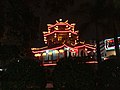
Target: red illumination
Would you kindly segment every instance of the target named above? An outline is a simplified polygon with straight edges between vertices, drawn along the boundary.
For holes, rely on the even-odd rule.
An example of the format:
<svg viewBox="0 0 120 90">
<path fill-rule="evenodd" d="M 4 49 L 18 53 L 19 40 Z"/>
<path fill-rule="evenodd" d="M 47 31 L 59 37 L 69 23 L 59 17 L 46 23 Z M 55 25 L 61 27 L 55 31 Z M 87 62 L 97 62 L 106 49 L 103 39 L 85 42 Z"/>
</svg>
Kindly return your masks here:
<svg viewBox="0 0 120 90">
<path fill-rule="evenodd" d="M 71 51 L 70 49 L 70 52 L 74 52 L 73 48 Z"/>
<path fill-rule="evenodd" d="M 57 23 L 53 25 L 51 25 L 48 27 L 49 29 L 58 25 L 67 25 L 71 27 L 75 27 L 67 23 Z"/>
<path fill-rule="evenodd" d="M 78 50 L 79 49 L 71 49 L 70 52 L 76 52 L 77 54 Z"/>
<path fill-rule="evenodd" d="M 74 47 L 74 50 L 76 50 L 79 48 L 83 48 L 84 47 L 89 48 L 94 50 L 97 49 L 89 46 L 83 45 L 81 46 Z M 71 47 L 70 47 L 65 44 L 64 45 L 57 47 L 49 49 L 50 50 L 54 50 L 59 49 L 65 47 L 73 48 Z M 47 50 L 41 50 L 39 51 L 31 51 L 34 53 L 45 52 Z M 75 49 L 75 48 L 76 48 L 77 49 Z"/>
<path fill-rule="evenodd" d="M 72 31 L 53 31 L 53 32 L 46 34 L 43 35 L 46 36 L 47 36 L 52 34 L 56 32 L 64 32 L 62 33 L 66 32 L 70 32 L 77 35 L 77 33 Z"/>
<path fill-rule="evenodd" d="M 89 48 L 94 50 L 97 49 L 89 46 L 83 45 L 81 46 L 73 47 L 77 49 L 73 49 L 76 50 L 79 48 L 83 48 L 84 47 Z M 49 49 L 50 50 L 54 50 L 59 49 L 65 47 L 73 48 L 71 47 L 70 47 L 65 44 L 64 45 L 57 47 Z M 42 50 L 38 51 L 32 51 L 33 53 L 37 53 L 47 51 L 45 50 Z"/>
<path fill-rule="evenodd" d="M 71 47 L 70 47 L 65 44 L 64 45 L 57 47 L 49 49 L 50 50 L 54 50 L 59 49 L 65 47 L 73 48 Z M 47 51 L 45 50 L 42 50 L 38 51 L 32 51 L 33 53 L 37 53 Z"/>
<path fill-rule="evenodd" d="M 71 56 L 73 53 L 73 57 L 75 55 L 79 55 L 78 49 L 79 51 L 84 50 L 85 50 L 85 53 L 87 56 L 86 51 L 87 53 L 89 49 L 89 53 L 91 51 L 95 51 L 96 49 L 93 45 L 87 44 L 86 45 L 84 40 L 84 42 L 79 42 L 79 45 L 77 40 L 79 40 L 78 31 L 74 31 L 75 24 L 74 23 L 72 24 L 68 24 L 68 19 L 66 22 L 62 22 L 62 20 L 61 18 L 58 22 L 56 19 L 56 23 L 52 25 L 53 24 L 47 24 L 48 28 L 48 31 L 47 32 L 43 32 L 44 36 L 44 40 L 45 44 L 49 44 L 48 45 L 47 47 L 39 48 L 35 48 L 31 49 L 35 56 L 40 58 L 39 59 L 42 61 L 42 66 L 52 66 L 56 65 L 56 63 L 59 59 L 64 57 L 65 56 L 69 57 L 68 53 L 69 54 L 68 52 L 71 52 Z M 89 63 L 97 63 L 95 62 L 86 62 Z M 57 47 L 54 46 L 58 45 L 57 46 Z M 91 59 L 93 59 L 92 56 Z M 53 59 L 54 61 L 54 62 L 52 61 Z M 70 36 L 70 40 L 69 38 Z M 67 53 L 66 51 L 67 49 Z M 55 60 L 56 58 L 56 62 Z M 45 59 L 45 63 L 44 61 Z"/>
<path fill-rule="evenodd" d="M 54 66 L 58 64 L 54 64 L 50 63 L 52 64 L 43 64 L 43 66 Z"/>
<path fill-rule="evenodd" d="M 63 47 L 67 47 L 72 48 L 68 46 L 64 44 L 64 45 L 57 47 L 49 49 L 50 50 L 54 50 L 59 49 Z M 37 53 L 46 51 L 47 50 L 43 50 L 39 51 L 33 51 L 33 53 Z"/>
<path fill-rule="evenodd" d="M 88 44 L 85 45 L 94 47 L 94 45 Z"/>
<path fill-rule="evenodd" d="M 50 50 L 54 50 L 64 47 L 64 45 L 54 48 L 48 49 Z M 46 51 L 47 50 L 43 50 L 39 51 L 33 51 L 33 53 L 37 53 Z"/>
<path fill-rule="evenodd" d="M 85 45 L 81 46 L 77 46 L 74 48 L 80 48 L 84 47 L 92 49 L 97 49 L 92 47 Z"/>
<path fill-rule="evenodd" d="M 109 40 L 110 43 L 114 42 L 114 40 L 110 39 L 112 40 Z"/>
<path fill-rule="evenodd" d="M 88 63 L 99 63 L 96 61 L 88 61 L 90 62 L 85 62 Z"/>
<path fill-rule="evenodd" d="M 90 47 L 85 45 L 85 47 L 92 49 L 96 49 L 97 48 Z"/>
<path fill-rule="evenodd" d="M 85 46 L 83 45 L 81 46 L 77 46 L 74 48 L 83 48 Z"/>
</svg>

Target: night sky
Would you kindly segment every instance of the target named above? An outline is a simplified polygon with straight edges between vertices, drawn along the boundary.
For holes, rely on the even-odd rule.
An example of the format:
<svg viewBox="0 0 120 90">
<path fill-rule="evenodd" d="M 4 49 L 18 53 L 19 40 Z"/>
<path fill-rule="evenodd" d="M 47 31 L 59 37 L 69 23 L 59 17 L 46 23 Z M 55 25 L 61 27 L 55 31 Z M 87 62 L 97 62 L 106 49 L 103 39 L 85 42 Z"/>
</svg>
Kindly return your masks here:
<svg viewBox="0 0 120 90">
<path fill-rule="evenodd" d="M 114 36 L 113 35 L 113 31 L 114 31 L 112 26 L 113 24 L 110 19 L 112 15 L 111 13 L 116 10 L 114 17 L 117 17 L 116 23 L 115 21 L 117 31 L 119 32 L 119 24 L 120 20 L 119 17 L 120 15 L 119 10 L 119 6 L 118 8 L 120 2 L 116 0 L 113 1 L 115 1 L 113 5 L 112 0 L 7 0 L 3 0 L 1 1 L 0 2 L 1 12 L 0 17 L 1 15 L 0 22 L 0 28 L 1 28 L 0 32 L 1 36 L 0 35 L 1 42 L 6 40 L 6 42 L 15 42 L 16 40 L 16 43 L 23 41 L 23 43 L 27 44 L 27 43 L 31 42 L 34 47 L 34 45 L 38 46 L 42 46 L 44 45 L 43 40 L 43 36 L 42 32 L 45 31 L 47 31 L 47 24 L 55 24 L 55 21 L 61 18 L 64 21 L 69 20 L 69 23 L 76 23 L 76 28 L 74 29 L 79 30 L 80 41 L 81 40 L 91 40 L 89 39 L 95 40 L 96 38 L 96 33 L 98 33 L 98 37 L 100 37 L 102 39 L 110 37 Z M 113 10 L 112 5 L 116 6 L 115 10 Z M 97 30 L 96 27 L 96 19 L 97 21 Z"/>
</svg>

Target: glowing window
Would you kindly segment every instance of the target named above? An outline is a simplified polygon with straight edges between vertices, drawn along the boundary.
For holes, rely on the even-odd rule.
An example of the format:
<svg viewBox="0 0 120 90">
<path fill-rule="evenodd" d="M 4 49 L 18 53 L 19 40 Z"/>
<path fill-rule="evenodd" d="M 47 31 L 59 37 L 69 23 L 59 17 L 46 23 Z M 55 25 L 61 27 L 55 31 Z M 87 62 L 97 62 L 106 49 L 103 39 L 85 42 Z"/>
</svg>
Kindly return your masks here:
<svg viewBox="0 0 120 90">
<path fill-rule="evenodd" d="M 42 54 L 36 54 L 33 56 L 38 57 L 42 56 L 40 55 Z"/>
</svg>

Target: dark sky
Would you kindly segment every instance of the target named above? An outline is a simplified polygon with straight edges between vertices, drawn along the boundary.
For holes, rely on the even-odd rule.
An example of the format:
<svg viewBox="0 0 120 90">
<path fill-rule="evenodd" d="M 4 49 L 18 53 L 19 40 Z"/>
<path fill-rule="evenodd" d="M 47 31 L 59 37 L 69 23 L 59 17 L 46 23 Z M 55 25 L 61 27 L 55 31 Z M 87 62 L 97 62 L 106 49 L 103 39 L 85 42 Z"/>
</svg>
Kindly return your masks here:
<svg viewBox="0 0 120 90">
<path fill-rule="evenodd" d="M 6 31 L 7 31 L 8 35 L 13 29 L 13 32 L 22 32 L 25 40 L 23 41 L 29 41 L 27 35 L 28 37 L 31 32 L 32 38 L 32 39 L 40 44 L 43 45 L 43 38 L 42 33 L 43 31 L 47 31 L 47 24 L 54 24 L 56 20 L 57 18 L 57 20 L 61 18 L 63 19 L 63 21 L 69 20 L 69 23 L 76 23 L 76 30 L 79 30 L 79 35 L 81 40 L 85 39 L 86 40 L 95 39 L 96 37 L 96 12 L 97 14 L 97 18 L 99 18 L 97 25 L 97 28 L 98 36 L 101 38 L 114 36 L 112 34 L 113 28 L 110 26 L 112 26 L 112 22 L 110 20 L 110 16 L 112 11 L 115 11 L 110 9 L 112 0 L 6 0 L 0 2 L 1 12 L 0 16 L 4 15 L 3 19 L 1 16 L 0 21 L 1 25 L 0 27 L 5 29 L 5 30 L 1 29 L 1 36 L 3 36 L 5 32 Z M 118 20 L 116 23 L 118 32 L 119 30 L 119 19 L 116 20 Z M 38 41 L 37 41 L 37 37 L 40 40 Z M 120 16 L 118 15 L 116 14 L 116 16 Z M 118 0 L 113 0 L 116 1 Z"/>
<path fill-rule="evenodd" d="M 61 19 L 59 18 L 63 19 L 63 21 L 69 20 L 69 23 L 76 23 L 76 28 L 74 29 L 79 30 L 81 31 L 80 32 L 80 34 L 83 34 L 83 30 L 80 30 L 80 25 L 82 25 L 80 24 L 85 22 L 83 21 L 86 21 L 88 16 L 86 16 L 86 10 L 89 10 L 89 7 L 85 7 L 88 5 L 94 5 L 94 0 L 81 0 L 83 1 L 79 0 L 55 0 L 57 1 L 51 0 L 53 1 L 45 0 L 26 0 L 26 4 L 29 8 L 31 13 L 36 17 L 38 17 L 39 21 L 39 22 L 40 40 L 39 42 L 43 42 L 42 32 L 45 31 L 47 31 L 47 24 L 54 24 L 56 20 Z M 82 35 L 79 36 L 83 37 Z M 41 39 L 42 37 L 42 41 Z"/>
<path fill-rule="evenodd" d="M 109 10 L 105 10 L 101 8 L 106 8 L 110 6 L 112 1 L 112 0 L 54 0 L 56 1 L 52 0 L 53 1 L 45 0 L 28 0 L 29 4 L 28 5 L 32 13 L 36 16 L 40 18 L 40 31 L 46 30 L 47 29 L 47 25 L 48 23 L 52 23 L 54 24 L 56 19 L 62 18 L 63 20 L 64 21 L 68 19 L 69 21 L 69 23 L 76 23 L 76 29 L 79 30 L 80 34 L 80 37 L 84 39 L 94 39 L 96 38 L 95 33 L 96 35 L 95 29 L 96 29 L 94 21 L 91 19 L 95 19 L 95 15 L 96 11 L 98 11 L 99 18 L 100 18 L 98 22 L 98 32 L 100 35 L 100 37 L 105 36 L 111 34 L 110 29 L 111 29 L 111 24 L 108 18 L 103 18 L 104 17 L 108 17 L 110 16 L 111 11 Z M 108 14 L 107 14 L 103 14 L 107 12 L 105 11 L 109 11 Z M 102 20 L 100 16 L 103 16 L 102 18 Z M 96 10 L 97 7 L 99 10 Z M 113 0 L 115 1 L 116 1 L 118 0 Z M 106 15 L 110 15 L 109 16 L 108 16 Z M 104 34 L 106 35 L 101 35 Z M 117 3 L 119 2 L 115 2 Z M 110 28 L 108 28 L 109 26 Z M 103 24 L 105 25 L 102 25 Z"/>
<path fill-rule="evenodd" d="M 31 11 L 34 15 L 35 16 L 40 18 L 40 28 L 41 30 L 39 31 L 47 30 L 47 24 L 49 23 L 54 24 L 57 18 L 57 21 L 60 17 L 61 18 L 64 20 L 62 21 L 69 20 L 69 23 L 76 23 L 76 27 L 77 31 L 79 28 L 81 35 L 83 31 L 84 30 L 80 30 L 81 24 L 87 21 L 85 20 L 88 20 L 89 16 L 87 14 L 89 10 L 90 9 L 92 9 L 89 7 L 93 5 L 94 6 L 96 0 L 81 0 L 83 1 L 79 0 L 56 0 L 56 2 L 54 1 L 44 0 L 40 2 L 39 0 L 36 1 L 36 2 L 32 0 L 31 1 L 29 0 L 29 4 L 28 5 Z"/>
</svg>

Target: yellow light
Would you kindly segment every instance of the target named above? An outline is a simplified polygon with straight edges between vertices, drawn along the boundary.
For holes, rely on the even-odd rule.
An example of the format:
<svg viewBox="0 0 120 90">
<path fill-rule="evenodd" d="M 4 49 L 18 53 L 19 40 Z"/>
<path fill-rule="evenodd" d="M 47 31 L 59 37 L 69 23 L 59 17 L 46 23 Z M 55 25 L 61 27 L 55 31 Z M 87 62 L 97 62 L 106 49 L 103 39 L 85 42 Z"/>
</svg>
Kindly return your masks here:
<svg viewBox="0 0 120 90">
<path fill-rule="evenodd" d="M 58 50 L 53 51 L 56 53 L 59 53 Z"/>
<path fill-rule="evenodd" d="M 65 51 L 61 49 L 61 50 L 58 51 L 61 53 L 63 53 Z"/>
<path fill-rule="evenodd" d="M 52 52 L 47 53 L 50 55 L 52 55 Z"/>
<path fill-rule="evenodd" d="M 43 38 L 46 39 L 46 37 Z"/>
<path fill-rule="evenodd" d="M 71 33 L 69 33 L 69 37 L 71 37 Z"/>
<path fill-rule="evenodd" d="M 41 48 L 31 48 L 31 50 L 39 50 Z"/>
<path fill-rule="evenodd" d="M 69 21 L 67 20 L 64 22 L 67 23 Z"/>
<path fill-rule="evenodd" d="M 75 23 L 70 24 L 74 26 L 75 26 Z"/>
<path fill-rule="evenodd" d="M 85 48 L 85 51 L 87 51 L 87 48 Z"/>
<path fill-rule="evenodd" d="M 54 27 L 55 30 L 58 30 L 58 27 Z"/>
<path fill-rule="evenodd" d="M 69 25 L 65 26 L 68 27 L 68 26 Z"/>
<path fill-rule="evenodd" d="M 57 23 L 58 23 L 57 19 L 56 22 Z"/>
<path fill-rule="evenodd" d="M 59 19 L 59 21 L 62 21 L 62 19 Z"/>
<path fill-rule="evenodd" d="M 49 33 L 47 32 L 43 32 L 43 34 Z"/>
<path fill-rule="evenodd" d="M 46 53 L 43 53 L 42 56 L 46 56 Z"/>
<path fill-rule="evenodd" d="M 84 44 L 86 42 L 82 42 L 80 41 L 81 44 Z"/>
<path fill-rule="evenodd" d="M 47 26 L 51 26 L 51 24 L 47 24 Z"/>
<path fill-rule="evenodd" d="M 40 55 L 42 54 L 36 54 L 33 56 L 38 57 L 42 56 Z"/>
</svg>

